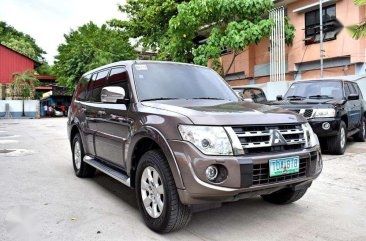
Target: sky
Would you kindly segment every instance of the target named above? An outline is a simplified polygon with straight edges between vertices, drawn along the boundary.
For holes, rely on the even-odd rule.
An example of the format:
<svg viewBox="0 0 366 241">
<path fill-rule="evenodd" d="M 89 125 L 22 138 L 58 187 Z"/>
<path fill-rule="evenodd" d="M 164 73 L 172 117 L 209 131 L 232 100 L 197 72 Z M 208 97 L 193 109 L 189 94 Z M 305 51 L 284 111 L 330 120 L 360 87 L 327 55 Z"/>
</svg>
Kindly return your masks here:
<svg viewBox="0 0 366 241">
<path fill-rule="evenodd" d="M 92 21 L 100 25 L 113 18 L 122 19 L 127 19 L 122 13 L 118 11 L 118 4 L 124 4 L 126 0 L 61 0 L 57 1 L 53 0 L 0 0 L 0 20 L 12 26 L 16 29 L 29 35 L 34 38 L 39 46 L 48 53 L 44 56 L 51 65 L 54 60 L 54 56 L 57 55 L 57 46 L 64 42 L 64 34 L 69 33 L 71 29 L 76 29 L 87 22 Z"/>
</svg>

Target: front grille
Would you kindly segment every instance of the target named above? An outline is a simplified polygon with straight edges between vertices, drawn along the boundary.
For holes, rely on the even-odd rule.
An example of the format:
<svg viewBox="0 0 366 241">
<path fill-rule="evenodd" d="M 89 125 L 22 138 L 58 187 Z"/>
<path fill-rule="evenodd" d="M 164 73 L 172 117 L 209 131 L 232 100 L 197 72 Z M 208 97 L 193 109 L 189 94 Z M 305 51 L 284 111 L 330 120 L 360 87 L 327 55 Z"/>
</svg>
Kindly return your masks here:
<svg viewBox="0 0 366 241">
<path fill-rule="evenodd" d="M 303 116 L 306 118 L 308 118 L 312 117 L 313 111 L 313 109 L 305 109 L 304 114 L 303 112 Z"/>
<path fill-rule="evenodd" d="M 259 185 L 275 183 L 283 181 L 289 180 L 306 176 L 307 167 L 309 158 L 302 158 L 298 161 L 300 162 L 299 171 L 298 173 L 284 175 L 280 176 L 272 177 L 269 176 L 269 163 L 261 164 L 254 164 L 253 167 L 253 180 L 252 185 Z"/>
<path fill-rule="evenodd" d="M 236 133 L 244 150 L 246 154 L 256 154 L 263 153 L 284 151 L 293 150 L 299 150 L 303 149 L 305 145 L 305 141 L 304 132 L 300 124 L 286 124 L 288 125 L 264 126 L 255 126 L 237 127 L 233 127 L 234 132 Z"/>
<path fill-rule="evenodd" d="M 313 114 L 313 109 L 292 109 L 294 110 L 290 110 L 305 117 L 306 118 L 311 118 Z"/>
</svg>

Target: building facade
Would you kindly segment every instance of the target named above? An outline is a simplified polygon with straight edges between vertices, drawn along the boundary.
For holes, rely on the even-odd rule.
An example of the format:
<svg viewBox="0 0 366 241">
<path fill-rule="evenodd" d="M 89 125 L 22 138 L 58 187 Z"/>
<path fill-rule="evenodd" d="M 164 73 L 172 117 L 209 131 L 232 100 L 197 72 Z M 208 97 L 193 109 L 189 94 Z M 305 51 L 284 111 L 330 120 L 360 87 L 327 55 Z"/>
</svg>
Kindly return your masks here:
<svg viewBox="0 0 366 241">
<path fill-rule="evenodd" d="M 323 0 L 323 21 L 324 41 L 323 45 L 324 67 L 324 77 L 328 77 L 354 75 L 362 75 L 366 74 L 366 39 L 354 40 L 345 27 L 365 21 L 366 7 L 362 7 L 356 6 L 352 0 Z M 283 6 L 290 21 L 295 27 L 295 37 L 291 46 L 286 46 L 285 53 L 286 80 L 295 80 L 315 78 L 320 78 L 319 9 L 319 1 L 309 0 L 282 0 L 274 2 L 277 7 Z M 242 53 L 236 57 L 235 61 L 226 78 L 230 85 L 236 86 L 241 85 L 267 83 L 270 79 L 270 39 L 264 39 L 258 45 L 252 44 Z M 224 69 L 227 69 L 231 62 L 232 56 L 230 52 L 221 57 L 221 61 Z"/>
<path fill-rule="evenodd" d="M 0 101 L 6 98 L 8 90 L 7 86 L 13 81 L 12 75 L 17 72 L 23 72 L 27 70 L 33 69 L 39 65 L 39 63 L 32 59 L 14 50 L 9 48 L 4 45 L 0 44 Z"/>
</svg>

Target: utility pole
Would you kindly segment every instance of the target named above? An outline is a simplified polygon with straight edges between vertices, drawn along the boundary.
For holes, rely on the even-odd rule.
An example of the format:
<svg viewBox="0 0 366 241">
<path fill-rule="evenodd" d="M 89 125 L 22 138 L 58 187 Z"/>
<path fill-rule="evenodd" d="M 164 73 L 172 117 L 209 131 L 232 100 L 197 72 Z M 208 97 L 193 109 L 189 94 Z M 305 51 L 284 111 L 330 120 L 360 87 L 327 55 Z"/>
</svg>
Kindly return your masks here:
<svg viewBox="0 0 366 241">
<path fill-rule="evenodd" d="M 320 14 L 319 12 L 320 20 L 320 78 L 323 78 L 323 51 L 324 53 L 323 46 L 323 8 L 322 6 L 323 0 L 320 0 L 319 3 L 319 8 Z"/>
</svg>

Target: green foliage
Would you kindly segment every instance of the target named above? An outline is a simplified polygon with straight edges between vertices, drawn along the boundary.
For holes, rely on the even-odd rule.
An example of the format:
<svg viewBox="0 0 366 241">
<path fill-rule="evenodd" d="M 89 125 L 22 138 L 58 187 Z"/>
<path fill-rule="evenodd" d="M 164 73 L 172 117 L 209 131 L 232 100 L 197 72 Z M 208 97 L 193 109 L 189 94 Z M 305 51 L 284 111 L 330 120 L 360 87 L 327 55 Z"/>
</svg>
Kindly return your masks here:
<svg viewBox="0 0 366 241">
<path fill-rule="evenodd" d="M 27 98 L 33 98 L 34 96 L 35 91 L 35 87 L 39 85 L 40 84 L 39 80 L 35 77 L 34 72 L 33 70 L 27 70 L 22 73 L 17 72 L 12 75 L 13 79 L 13 81 L 11 84 L 13 96 L 21 96 L 23 100 Z"/>
<path fill-rule="evenodd" d="M 53 68 L 53 66 L 50 66 L 45 60 L 40 66 L 35 69 L 37 73 L 37 74 L 42 75 L 53 75 L 55 74 Z"/>
<path fill-rule="evenodd" d="M 4 21 L 0 21 L 0 42 L 4 45 L 21 53 L 35 60 L 40 61 L 43 59 L 41 55 L 47 53 L 37 45 L 35 41 L 32 37 L 17 30 L 11 26 L 7 25 Z"/>
<path fill-rule="evenodd" d="M 269 36 L 274 21 L 266 17 L 273 6 L 273 1 L 269 0 L 193 0 L 188 3 L 183 3 L 178 6 L 178 15 L 171 19 L 169 25 L 169 42 L 162 49 L 170 59 L 177 61 L 188 62 L 193 57 L 196 64 L 207 65 L 208 59 L 217 60 L 223 49 L 228 48 L 232 49 L 234 53 L 234 57 L 249 45 L 258 43 L 264 38 Z M 196 46 L 192 40 L 205 28 L 211 31 L 206 45 Z M 294 37 L 294 26 L 289 24 L 286 18 L 286 42 L 291 43 Z"/>
<path fill-rule="evenodd" d="M 358 39 L 366 37 L 366 21 L 364 21 L 360 23 L 355 25 L 350 26 L 347 28 L 353 38 Z M 361 6 L 366 5 L 366 0 L 354 0 L 354 2 L 357 6 Z"/>
<path fill-rule="evenodd" d="M 125 21 L 114 19 L 109 22 L 112 27 L 116 27 L 128 32 L 130 37 L 138 39 L 137 45 L 142 46 L 145 50 L 150 49 L 154 51 L 158 50 L 161 45 L 166 41 L 167 35 L 167 31 L 169 27 L 169 21 L 173 16 L 177 14 L 177 6 L 185 0 L 127 0 L 126 4 L 122 5 L 119 5 L 119 10 L 128 16 L 129 20 Z"/>
<path fill-rule="evenodd" d="M 76 30 L 72 30 L 68 35 L 64 35 L 66 42 L 58 47 L 58 54 L 55 59 L 54 71 L 58 78 L 59 83 L 70 88 L 73 88 L 81 76 L 86 72 L 94 68 L 107 64 L 118 61 L 136 58 L 136 54 L 129 42 L 129 37 L 123 32 L 110 28 L 105 25 L 99 27 L 92 22 L 91 22 L 80 27 Z"/>
</svg>

